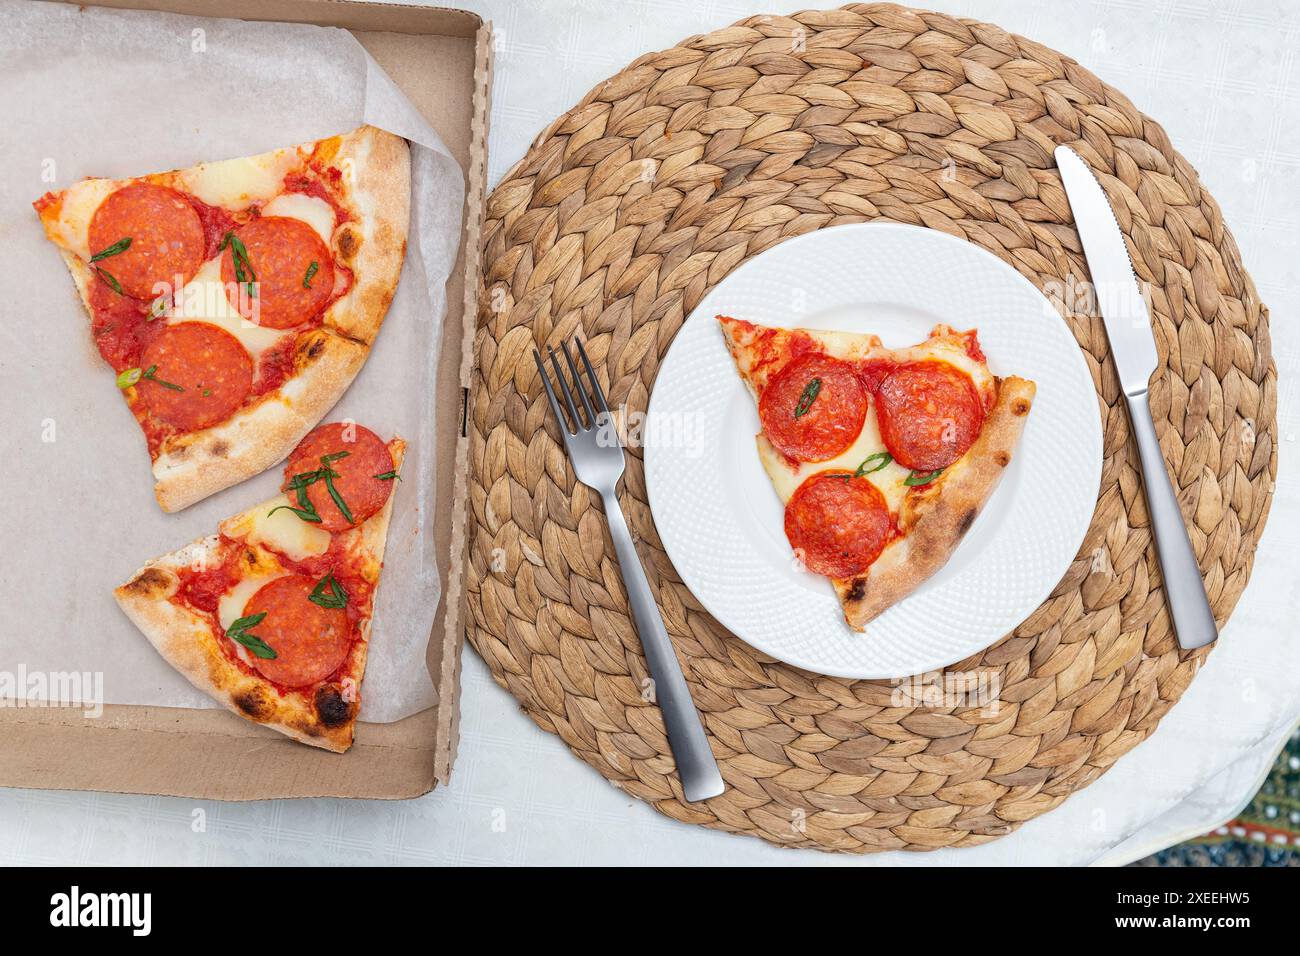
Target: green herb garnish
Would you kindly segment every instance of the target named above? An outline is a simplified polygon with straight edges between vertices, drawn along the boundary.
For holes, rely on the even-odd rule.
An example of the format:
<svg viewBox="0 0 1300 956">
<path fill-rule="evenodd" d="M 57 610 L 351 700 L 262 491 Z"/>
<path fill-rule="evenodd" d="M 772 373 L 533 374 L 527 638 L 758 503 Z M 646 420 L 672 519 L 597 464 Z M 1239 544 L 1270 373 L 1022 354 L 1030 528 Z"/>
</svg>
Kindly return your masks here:
<svg viewBox="0 0 1300 956">
<path fill-rule="evenodd" d="M 346 606 L 348 597 L 346 592 L 334 577 L 332 571 L 319 581 L 309 596 L 310 601 L 324 608 L 331 609 L 338 609 Z M 329 594 L 325 593 L 328 588 Z"/>
<path fill-rule="evenodd" d="M 186 391 L 183 387 L 177 384 L 162 380 L 157 377 L 156 373 L 157 365 L 152 365 L 140 375 L 140 378 L 150 380 L 163 387 L 177 391 Z"/>
<path fill-rule="evenodd" d="M 96 266 L 94 270 L 97 275 L 104 281 L 119 295 L 124 295 L 121 285 L 113 275 L 103 268 Z"/>
<path fill-rule="evenodd" d="M 861 476 L 873 473 L 886 467 L 893 461 L 891 453 L 886 452 L 880 452 L 869 456 L 862 461 L 855 472 L 855 476 Z"/>
<path fill-rule="evenodd" d="M 347 451 L 330 456 L 321 457 L 323 478 L 328 492 L 340 512 L 349 525 L 355 524 L 354 519 L 346 503 L 334 485 L 333 478 L 339 474 L 329 467 L 329 460 L 346 456 Z"/>
<path fill-rule="evenodd" d="M 819 394 L 822 383 L 820 377 L 814 377 L 808 382 L 803 391 L 794 413 L 794 417 L 798 419 L 808 412 L 812 404 Z"/>
<path fill-rule="evenodd" d="M 306 490 L 308 486 L 319 479 L 319 471 L 297 474 L 293 476 L 285 490 L 296 492 L 297 508 L 290 505 L 280 505 L 268 512 L 268 517 L 281 509 L 289 510 L 303 520 L 319 524 L 322 520 L 314 505 L 310 500 Z"/>
<path fill-rule="evenodd" d="M 904 481 L 905 485 L 910 487 L 923 486 L 928 484 L 935 480 L 943 473 L 944 469 L 941 468 L 927 474 L 921 474 L 913 470 Z"/>
<path fill-rule="evenodd" d="M 383 481 L 394 480 L 392 479 L 402 480 L 396 470 L 387 472 L 374 475 L 373 478 Z"/>
<path fill-rule="evenodd" d="M 893 461 L 891 453 L 886 452 L 879 452 L 871 455 L 863 460 L 852 474 L 847 473 L 837 476 L 846 479 L 862 477 L 881 470 L 889 465 Z"/>
<path fill-rule="evenodd" d="M 132 242 L 131 237 L 124 237 L 91 257 L 89 261 L 93 263 L 120 253 L 129 248 Z"/>
<path fill-rule="evenodd" d="M 298 506 L 280 505 L 268 512 L 268 516 L 282 509 L 289 510 L 305 521 L 318 523 L 322 520 L 315 506 L 308 497 L 307 488 L 318 481 L 324 481 L 332 499 L 349 524 L 355 524 L 353 517 L 344 500 L 333 484 L 333 479 L 340 475 L 330 467 L 330 463 L 350 455 L 349 451 L 341 451 L 320 457 L 321 467 L 313 471 L 295 474 L 285 488 L 285 492 L 295 492 Z"/>
<path fill-rule="evenodd" d="M 302 284 L 304 289 L 311 289 L 312 287 L 310 281 L 317 272 L 319 268 L 318 262 L 314 260 L 308 265 Z"/>
<path fill-rule="evenodd" d="M 161 386 L 172 390 L 181 391 L 185 390 L 182 386 L 159 379 L 156 374 L 157 365 L 152 365 L 143 371 L 137 367 L 124 370 L 117 377 L 116 383 L 119 388 L 123 389 L 133 386 L 143 379 L 150 380 Z"/>
<path fill-rule="evenodd" d="M 257 292 L 255 287 L 256 275 L 252 267 L 245 244 L 231 230 L 225 234 L 219 249 L 223 250 L 228 244 L 232 254 L 232 261 L 237 281 L 246 288 L 250 298 L 257 298 Z"/>
<path fill-rule="evenodd" d="M 257 625 L 266 617 L 266 612 L 259 613 L 239 618 L 233 622 L 226 632 L 227 637 L 250 650 L 256 657 L 264 659 L 277 659 L 277 652 L 256 635 L 248 633 L 248 629 Z"/>
</svg>

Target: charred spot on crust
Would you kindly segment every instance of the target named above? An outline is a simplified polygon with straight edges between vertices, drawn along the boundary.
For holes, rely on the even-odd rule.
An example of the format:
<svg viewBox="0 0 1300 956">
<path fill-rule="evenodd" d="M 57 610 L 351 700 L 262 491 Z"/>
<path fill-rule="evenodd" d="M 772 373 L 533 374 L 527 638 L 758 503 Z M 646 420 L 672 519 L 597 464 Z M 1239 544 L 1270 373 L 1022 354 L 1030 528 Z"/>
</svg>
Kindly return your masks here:
<svg viewBox="0 0 1300 956">
<path fill-rule="evenodd" d="M 977 515 L 976 510 L 972 508 L 967 510 L 962 516 L 958 523 L 957 530 L 959 537 L 965 535 L 969 530 Z"/>
<path fill-rule="evenodd" d="M 257 554 L 252 550 L 247 549 L 243 552 L 242 559 L 247 566 L 251 569 L 256 569 L 259 564 L 259 560 Z"/>
<path fill-rule="evenodd" d="M 134 578 L 123 586 L 123 590 L 129 593 L 149 596 L 159 592 L 169 592 L 174 582 L 174 576 L 169 572 L 161 568 L 151 567 L 143 570 Z"/>
<path fill-rule="evenodd" d="M 345 259 L 351 259 L 355 254 L 360 244 L 360 240 L 352 229 L 344 227 L 340 232 L 337 238 L 337 244 L 341 257 Z"/>
<path fill-rule="evenodd" d="M 270 701 L 265 697 L 263 692 L 259 687 L 234 695 L 233 702 L 236 707 L 251 719 L 259 721 L 267 719 L 271 714 L 273 708 Z"/>
<path fill-rule="evenodd" d="M 315 705 L 317 713 L 322 724 L 327 727 L 334 727 L 348 722 L 352 715 L 352 704 L 345 700 L 339 685 L 328 684 L 320 687 L 315 694 Z"/>
<path fill-rule="evenodd" d="M 852 601 L 860 601 L 865 597 L 866 589 L 866 578 L 859 577 L 854 579 L 851 584 L 847 596 L 847 600 Z"/>
<path fill-rule="evenodd" d="M 212 457 L 219 458 L 223 458 L 228 455 L 230 448 L 229 443 L 224 440 L 216 440 L 210 445 L 209 452 Z"/>
<path fill-rule="evenodd" d="M 1013 401 L 1011 408 L 1012 413 L 1017 416 L 1023 416 L 1029 412 L 1031 404 L 1027 399 L 1021 398 Z"/>
<path fill-rule="evenodd" d="M 1010 454 L 1004 450 L 999 450 L 992 456 L 995 463 L 1001 467 L 1005 467 L 1010 462 Z"/>
<path fill-rule="evenodd" d="M 319 357 L 324 351 L 326 347 L 325 337 L 319 334 L 308 339 L 301 340 L 298 346 L 298 351 L 299 355 L 307 360 L 313 360 Z"/>
</svg>

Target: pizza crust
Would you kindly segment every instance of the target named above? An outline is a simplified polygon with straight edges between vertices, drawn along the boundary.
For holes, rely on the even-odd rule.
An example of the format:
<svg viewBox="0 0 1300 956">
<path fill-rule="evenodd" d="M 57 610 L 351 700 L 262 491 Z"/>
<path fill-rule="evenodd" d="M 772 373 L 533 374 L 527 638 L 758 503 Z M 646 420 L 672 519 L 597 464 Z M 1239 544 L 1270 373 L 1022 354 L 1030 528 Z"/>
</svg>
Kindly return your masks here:
<svg viewBox="0 0 1300 956">
<path fill-rule="evenodd" d="M 1036 394 L 1035 383 L 1015 376 L 997 381 L 997 396 L 975 444 L 933 484 L 908 496 L 898 520 L 904 537 L 891 544 L 866 573 L 850 579 L 832 580 L 849 626 L 857 630 L 888 608 L 905 598 L 946 564 L 997 485 L 1012 456 Z"/>
<path fill-rule="evenodd" d="M 356 280 L 351 289 L 324 313 L 324 326 L 345 337 L 369 345 L 377 335 L 394 294 L 405 258 L 409 219 L 410 187 L 410 151 L 406 140 L 374 127 L 364 126 L 339 138 L 337 150 L 327 161 L 350 170 L 351 188 L 345 188 L 345 204 L 356 212 L 359 220 L 340 225 L 333 238 L 333 249 L 339 261 L 353 271 Z M 333 144 L 321 144 L 320 152 L 327 152 Z"/>
<path fill-rule="evenodd" d="M 356 218 L 335 228 L 331 243 L 337 261 L 353 272 L 354 285 L 324 312 L 321 327 L 299 338 L 294 375 L 281 387 L 217 425 L 165 439 L 153 464 L 156 497 L 164 512 L 176 512 L 279 463 L 340 399 L 366 360 L 395 292 L 405 258 L 410 199 L 410 150 L 404 139 L 374 127 L 364 126 L 340 136 L 263 155 L 262 159 L 300 153 L 343 169 L 343 204 Z M 59 246 L 88 315 L 93 315 L 90 299 L 91 272 L 86 260 L 68 248 L 79 243 L 53 216 L 41 214 L 49 238 Z M 172 175 L 182 180 L 201 166 L 175 173 L 138 177 L 167 183 Z M 282 177 L 284 163 L 277 159 L 274 167 Z M 112 181 L 112 189 L 132 180 Z"/>
<path fill-rule="evenodd" d="M 215 533 L 147 563 L 113 593 L 120 607 L 166 661 L 200 690 L 239 716 L 271 728 L 305 744 L 340 753 L 351 747 L 359 705 L 359 694 L 347 701 L 332 683 L 322 684 L 311 696 L 300 692 L 281 693 L 261 676 L 238 666 L 220 647 L 221 638 L 208 618 L 171 601 L 181 583 L 177 571 L 198 562 L 215 560 L 220 539 Z M 361 555 L 375 582 L 375 601 L 396 488 L 382 509 L 357 528 L 343 532 L 347 552 Z M 366 663 L 372 618 L 368 617 L 360 624 L 360 639 L 355 642 L 344 668 L 359 690 Z M 279 566 L 273 555 L 257 545 L 245 546 L 251 569 L 268 570 Z M 388 444 L 397 470 L 401 467 L 406 443 L 396 438 Z"/>
</svg>

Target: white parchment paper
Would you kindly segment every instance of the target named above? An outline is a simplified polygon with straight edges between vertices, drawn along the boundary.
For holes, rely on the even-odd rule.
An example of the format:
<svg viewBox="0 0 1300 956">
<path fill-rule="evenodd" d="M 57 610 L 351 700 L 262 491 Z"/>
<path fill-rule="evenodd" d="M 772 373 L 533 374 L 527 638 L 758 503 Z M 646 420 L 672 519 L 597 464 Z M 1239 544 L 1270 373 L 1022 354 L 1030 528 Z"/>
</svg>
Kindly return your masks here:
<svg viewBox="0 0 1300 956">
<path fill-rule="evenodd" d="M 102 674 L 103 702 L 188 707 L 217 706 L 169 667 L 121 613 L 110 593 L 145 561 L 214 531 L 219 521 L 275 494 L 281 477 L 277 468 L 169 516 L 156 505 L 145 442 L 89 335 L 89 323 L 59 253 L 46 239 L 30 202 L 87 176 L 128 177 L 263 151 L 342 133 L 368 122 L 412 141 L 412 217 L 406 262 L 397 294 L 366 365 L 325 421 L 353 418 L 386 437 L 397 432 L 409 442 L 393 515 L 373 629 L 361 719 L 395 721 L 436 702 L 424 659 L 440 591 L 433 544 L 434 454 L 431 408 L 446 282 L 459 245 L 463 175 L 434 131 L 349 33 L 333 28 L 198 18 L 15 0 L 0 2 L 0 275 L 0 506 L 5 510 L 0 548 L 0 591 L 9 607 L 9 624 L 0 630 L 0 671 L 19 675 Z"/>
</svg>

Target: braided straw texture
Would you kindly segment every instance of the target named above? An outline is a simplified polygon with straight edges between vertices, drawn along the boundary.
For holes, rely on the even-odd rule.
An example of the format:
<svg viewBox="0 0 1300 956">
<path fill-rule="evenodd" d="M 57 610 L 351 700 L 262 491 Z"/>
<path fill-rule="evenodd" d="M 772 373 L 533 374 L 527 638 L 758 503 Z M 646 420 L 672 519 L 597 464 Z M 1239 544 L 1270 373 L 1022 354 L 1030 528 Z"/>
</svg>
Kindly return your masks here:
<svg viewBox="0 0 1300 956">
<path fill-rule="evenodd" d="M 1100 318 L 1066 299 L 1088 276 L 1051 150 L 1070 143 L 1101 176 L 1131 245 L 1137 274 L 1152 287 L 1153 322 L 1163 363 L 1150 391 L 1153 414 L 1217 618 L 1225 622 L 1245 586 L 1269 504 L 1276 467 L 1276 382 L 1266 315 L 1216 204 L 1157 124 L 1073 60 L 992 25 L 874 3 L 784 17 L 759 16 L 638 59 L 550 125 L 489 197 L 469 428 L 471 444 L 470 639 L 495 676 L 533 719 L 609 780 L 675 819 L 795 846 L 854 852 L 979 845 L 1060 804 L 1146 737 L 1185 691 L 1207 652 L 1179 653 L 1167 614 L 1126 415 Z M 1076 561 L 1048 600 L 1001 642 L 948 670 L 980 673 L 1000 689 L 995 706 L 927 706 L 921 687 L 823 677 L 768 659 L 714 622 L 674 574 L 648 510 L 639 453 L 630 448 L 622 501 L 728 789 L 700 805 L 684 803 L 658 709 L 642 698 L 647 674 L 600 507 L 570 469 L 532 360 L 532 348 L 582 334 L 612 404 L 643 412 L 661 360 L 679 327 L 708 289 L 741 262 L 790 237 L 826 226 L 878 219 L 921 225 L 962 237 L 1003 258 L 1048 294 L 1065 316 L 1092 370 L 1104 424 L 1104 466 L 1095 516 Z"/>
</svg>

